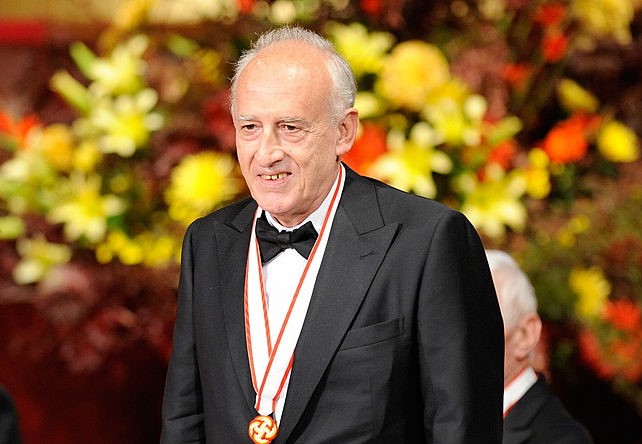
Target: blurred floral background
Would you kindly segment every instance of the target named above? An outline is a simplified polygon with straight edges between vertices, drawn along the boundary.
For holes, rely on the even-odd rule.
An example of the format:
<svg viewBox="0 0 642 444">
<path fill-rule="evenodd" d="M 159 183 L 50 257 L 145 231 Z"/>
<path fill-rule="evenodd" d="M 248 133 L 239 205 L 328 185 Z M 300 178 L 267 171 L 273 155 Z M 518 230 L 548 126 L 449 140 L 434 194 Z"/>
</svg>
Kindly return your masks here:
<svg viewBox="0 0 642 444">
<path fill-rule="evenodd" d="M 8 3 L 0 11 L 0 367 L 0 381 L 15 397 L 25 443 L 150 443 L 158 441 L 161 392 L 171 341 L 180 246 L 184 229 L 194 218 L 247 195 L 234 155 L 234 131 L 228 111 L 228 80 L 234 60 L 257 34 L 276 25 L 300 23 L 329 37 L 351 64 L 359 83 L 357 106 L 363 119 L 357 143 L 345 160 L 353 169 L 414 193 L 437 199 L 467 214 L 489 247 L 503 249 L 515 256 L 534 282 L 546 328 L 540 349 L 541 365 L 568 409 L 589 428 L 597 443 L 642 443 L 642 159 L 642 0 L 275 0 L 123 0 L 106 4 L 80 0 L 54 2 Z"/>
</svg>

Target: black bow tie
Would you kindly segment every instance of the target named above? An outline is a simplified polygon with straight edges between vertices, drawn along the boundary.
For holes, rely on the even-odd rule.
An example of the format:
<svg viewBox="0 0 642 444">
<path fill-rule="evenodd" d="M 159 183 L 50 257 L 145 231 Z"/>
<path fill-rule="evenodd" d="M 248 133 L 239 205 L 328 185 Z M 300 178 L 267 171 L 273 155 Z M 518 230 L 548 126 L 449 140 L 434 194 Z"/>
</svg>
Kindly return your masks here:
<svg viewBox="0 0 642 444">
<path fill-rule="evenodd" d="M 273 226 L 269 224 L 264 213 L 256 222 L 256 234 L 259 244 L 262 264 L 265 264 L 285 249 L 293 248 L 304 258 L 308 259 L 318 235 L 311 221 L 292 231 L 279 231 Z"/>
</svg>

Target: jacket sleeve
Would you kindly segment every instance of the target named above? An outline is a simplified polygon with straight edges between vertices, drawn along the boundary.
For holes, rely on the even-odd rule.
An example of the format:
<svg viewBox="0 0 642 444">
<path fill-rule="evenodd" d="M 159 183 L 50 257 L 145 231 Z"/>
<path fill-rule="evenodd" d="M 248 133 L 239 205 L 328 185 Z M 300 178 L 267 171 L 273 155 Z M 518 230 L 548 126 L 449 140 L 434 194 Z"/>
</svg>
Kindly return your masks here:
<svg viewBox="0 0 642 444">
<path fill-rule="evenodd" d="M 500 444 L 502 440 L 502 413 L 504 338 L 502 318 L 482 243 L 476 231 L 461 213 L 449 210 L 438 222 L 430 243 L 420 291 L 418 311 L 418 348 L 422 393 L 424 400 L 424 424 L 427 442 L 435 444 Z"/>
<path fill-rule="evenodd" d="M 183 244 L 181 267 L 178 295 L 178 306 L 173 338 L 173 348 L 166 378 L 162 410 L 162 419 L 161 444 L 200 443 L 205 442 L 203 423 L 203 406 L 198 363 L 195 347 L 193 323 L 193 262 L 192 253 L 193 225 L 187 230 Z"/>
</svg>

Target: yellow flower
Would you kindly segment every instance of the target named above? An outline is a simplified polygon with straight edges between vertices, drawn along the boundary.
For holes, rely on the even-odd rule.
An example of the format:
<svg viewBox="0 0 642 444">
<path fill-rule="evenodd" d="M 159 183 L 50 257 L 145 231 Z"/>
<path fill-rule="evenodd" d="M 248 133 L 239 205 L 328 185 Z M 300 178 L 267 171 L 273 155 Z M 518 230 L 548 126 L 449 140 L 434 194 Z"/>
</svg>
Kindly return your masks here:
<svg viewBox="0 0 642 444">
<path fill-rule="evenodd" d="M 79 81 L 75 79 L 72 75 L 65 71 L 60 70 L 52 76 L 49 83 L 52 90 L 61 96 L 67 103 L 83 113 L 89 112 L 94 104 L 95 98 L 85 86 Z"/>
<path fill-rule="evenodd" d="M 414 111 L 420 111 L 429 99 L 430 94 L 450 79 L 449 65 L 447 59 L 437 46 L 419 40 L 409 40 L 395 46 L 388 57 L 384 61 L 384 66 L 375 85 L 375 91 L 391 102 L 395 106 L 407 108 Z"/>
<path fill-rule="evenodd" d="M 620 44 L 626 44 L 631 43 L 630 24 L 634 16 L 634 4 L 629 0 L 572 0 L 571 5 L 571 12 L 579 21 L 585 31 L 593 37 L 598 38 L 611 36 L 617 40 Z"/>
<path fill-rule="evenodd" d="M 129 241 L 129 239 L 127 235 L 121 231 L 110 231 L 107 235 L 103 242 L 96 246 L 96 258 L 101 263 L 108 263 L 113 260 L 116 254 L 125 248 Z"/>
<path fill-rule="evenodd" d="M 74 169 L 84 173 L 88 173 L 94 170 L 96 166 L 102 159 L 102 153 L 99 149 L 97 141 L 93 139 L 86 139 L 81 142 L 74 152 L 72 162 Z"/>
<path fill-rule="evenodd" d="M 460 209 L 477 229 L 492 238 L 501 238 L 505 233 L 505 227 L 507 226 L 516 231 L 522 231 L 525 225 L 527 217 L 527 212 L 521 200 L 526 190 L 526 181 L 522 173 L 518 170 L 514 170 L 507 175 L 498 164 L 492 164 L 486 167 L 486 176 L 484 181 L 480 182 L 472 172 L 463 173 L 455 179 L 455 188 L 465 196 Z"/>
<path fill-rule="evenodd" d="M 580 86 L 577 82 L 567 78 L 560 81 L 557 87 L 557 94 L 561 104 L 565 110 L 571 114 L 575 112 L 585 112 L 592 113 L 596 112 L 599 106 L 599 102 L 597 98 L 588 91 Z"/>
<path fill-rule="evenodd" d="M 141 245 L 145 254 L 143 261 L 146 266 L 157 267 L 164 266 L 173 261 L 180 250 L 180 244 L 177 240 L 177 238 L 169 235 L 157 235 L 150 232 L 146 232 L 136 237 L 136 242 Z"/>
<path fill-rule="evenodd" d="M 422 114 L 433 127 L 440 137 L 439 143 L 443 142 L 451 145 L 458 146 L 462 145 L 469 146 L 478 146 L 481 141 L 482 120 L 487 108 L 487 103 L 485 99 L 478 95 L 470 95 L 464 98 L 444 96 L 433 104 L 427 106 L 423 109 Z"/>
<path fill-rule="evenodd" d="M 365 92 L 357 92 L 355 99 L 355 107 L 359 112 L 360 119 L 366 119 L 382 115 L 385 111 L 385 106 L 377 95 L 371 92 L 363 91 Z"/>
<path fill-rule="evenodd" d="M 56 124 L 43 128 L 38 143 L 50 165 L 59 171 L 67 172 L 71 169 L 72 165 L 73 152 L 74 148 L 73 143 L 73 137 L 70 128 L 62 124 Z"/>
<path fill-rule="evenodd" d="M 29 284 L 41 281 L 53 267 L 67 263 L 71 257 L 71 251 L 67 245 L 50 243 L 41 236 L 30 239 L 24 238 L 19 239 L 16 244 L 16 248 L 22 259 L 20 261 L 13 270 L 13 277 L 15 282 L 19 284 Z"/>
<path fill-rule="evenodd" d="M 640 146 L 639 141 L 635 133 L 627 126 L 622 123 L 615 121 L 609 121 L 603 125 L 598 134 L 597 139 L 597 147 L 601 154 L 608 160 L 615 162 L 632 162 L 638 160 L 640 155 Z"/>
<path fill-rule="evenodd" d="M 169 206 L 169 215 L 172 220 L 179 221 L 186 225 L 232 198 L 241 190 L 242 182 L 234 176 L 235 162 L 232 156 L 212 151 L 204 151 L 184 158 L 173 170 L 171 174 L 170 184 L 166 190 L 165 199 Z"/>
<path fill-rule="evenodd" d="M 165 234 L 158 234 L 146 231 L 131 238 L 121 231 L 111 231 L 105 241 L 96 247 L 96 258 L 101 263 L 107 263 L 111 261 L 116 257 L 125 265 L 131 265 L 142 264 L 152 267 L 158 267 L 166 265 L 175 260 L 176 254 L 176 250 L 181 248 L 176 238 Z"/>
<path fill-rule="evenodd" d="M 362 24 L 358 23 L 353 23 L 346 25 L 335 22 L 331 22 L 327 26 L 326 30 L 330 37 L 333 41 L 338 52 L 343 55 L 350 65 L 354 73 L 357 78 L 368 73 L 379 73 L 384 65 L 384 55 L 391 48 L 395 41 L 394 35 L 386 32 L 369 32 L 367 28 Z"/>
<path fill-rule="evenodd" d="M 39 211 L 51 205 L 52 194 L 57 187 L 57 173 L 46 159 L 42 150 L 36 148 L 16 151 L 14 156 L 0 165 L 0 197 L 5 199 L 7 208 L 11 213 L 20 214 L 29 211 Z"/>
<path fill-rule="evenodd" d="M 477 96 L 469 105 L 465 105 L 466 100 L 471 97 L 471 92 L 469 87 L 464 82 L 457 78 L 450 77 L 444 82 L 432 89 L 426 100 L 426 108 L 438 107 L 441 102 L 445 100 L 449 100 L 453 101 L 462 107 L 466 106 L 467 110 L 471 112 L 471 116 L 486 111 L 486 103 L 482 104 L 479 100 L 480 97 L 485 103 L 485 99 L 481 96 Z M 480 104 L 483 108 L 479 107 Z"/>
<path fill-rule="evenodd" d="M 536 199 L 544 199 L 551 191 L 551 187 L 549 167 L 550 161 L 547 154 L 541 148 L 534 148 L 528 153 L 529 167 L 525 169 L 526 189 L 527 194 Z"/>
<path fill-rule="evenodd" d="M 104 238 L 107 231 L 107 218 L 121 214 L 125 209 L 125 204 L 117 197 L 113 195 L 101 195 L 101 176 L 94 174 L 86 177 L 75 174 L 70 179 L 70 196 L 62 203 L 51 210 L 48 215 L 49 221 L 53 223 L 64 223 L 64 232 L 68 240 L 73 241 L 85 237 L 90 243 L 98 243 Z"/>
<path fill-rule="evenodd" d="M 143 74 L 145 67 L 145 61 L 141 58 L 148 46 L 148 38 L 143 35 L 137 35 L 114 48 L 110 55 L 102 58 L 97 56 L 85 45 L 79 42 L 72 45 L 71 53 L 75 61 L 83 73 L 93 82 L 90 88 L 96 96 L 127 94 L 135 93 L 143 87 Z"/>
<path fill-rule="evenodd" d="M 121 262 L 126 265 L 134 265 L 142 263 L 145 257 L 145 252 L 142 245 L 140 245 L 137 241 L 128 239 L 128 243 L 127 241 L 118 252 L 118 256 Z"/>
<path fill-rule="evenodd" d="M 611 285 L 605 277 L 603 271 L 598 267 L 594 266 L 589 268 L 582 268 L 576 267 L 571 270 L 568 281 L 571 289 L 578 297 L 575 307 L 575 311 L 580 319 L 587 320 L 595 319 L 601 314 L 611 290 Z"/>
<path fill-rule="evenodd" d="M 23 234 L 26 228 L 25 224 L 22 218 L 14 216 L 0 216 L 0 240 L 12 239 L 16 239 Z"/>
<path fill-rule="evenodd" d="M 151 132 L 160 128 L 163 122 L 162 116 L 151 111 L 157 103 L 158 95 L 155 90 L 145 89 L 133 96 L 124 95 L 116 97 L 113 101 L 106 98 L 99 103 L 92 112 L 87 121 L 89 131 L 93 128 L 101 134 L 99 138 L 99 147 L 103 153 L 116 153 L 123 157 L 129 157 L 133 155 L 137 148 L 145 144 L 149 137 Z"/>
<path fill-rule="evenodd" d="M 452 160 L 444 153 L 434 148 L 435 133 L 426 122 L 419 122 L 411 129 L 409 139 L 406 139 L 402 131 L 394 129 L 388 133 L 388 143 L 389 151 L 378 157 L 368 169 L 368 173 L 398 188 L 428 197 L 435 197 L 437 190 L 432 176 L 433 172 L 447 174 L 453 169 Z"/>
<path fill-rule="evenodd" d="M 564 227 L 560 229 L 556 236 L 558 242 L 561 246 L 569 249 L 575 247 L 577 240 L 577 235 L 586 231 L 590 226 L 590 219 L 584 215 L 580 215 L 572 218 Z"/>
</svg>

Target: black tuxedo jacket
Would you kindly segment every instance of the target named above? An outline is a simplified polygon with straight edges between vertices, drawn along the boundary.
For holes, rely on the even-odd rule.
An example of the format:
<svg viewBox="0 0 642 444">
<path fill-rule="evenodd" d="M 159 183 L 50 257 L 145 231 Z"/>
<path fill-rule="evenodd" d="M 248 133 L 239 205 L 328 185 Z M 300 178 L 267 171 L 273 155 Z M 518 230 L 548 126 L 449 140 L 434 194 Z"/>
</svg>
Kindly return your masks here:
<svg viewBox="0 0 642 444">
<path fill-rule="evenodd" d="M 17 412 L 12 398 L 8 392 L 2 387 L 0 387 L 0 444 L 21 444 L 21 438 L 19 428 Z"/>
<path fill-rule="evenodd" d="M 504 421 L 504 429 L 503 444 L 591 444 L 592 440 L 586 429 L 569 414 L 560 401 L 552 392 L 544 378 L 540 377 L 537 381 L 512 408 L 508 413 Z"/>
<path fill-rule="evenodd" d="M 297 346 L 286 401 L 275 444 L 291 443 L 496 444 L 501 443 L 503 376 L 503 334 L 502 321 L 483 247 L 475 230 L 460 212 L 360 176 L 348 169 L 346 182 Z M 256 414 L 244 330 L 243 293 L 246 258 L 256 202 L 248 198 L 198 220 L 189 227 L 184 238 L 178 306 L 172 354 L 164 392 L 162 443 L 248 443 L 247 426 Z"/>
</svg>

